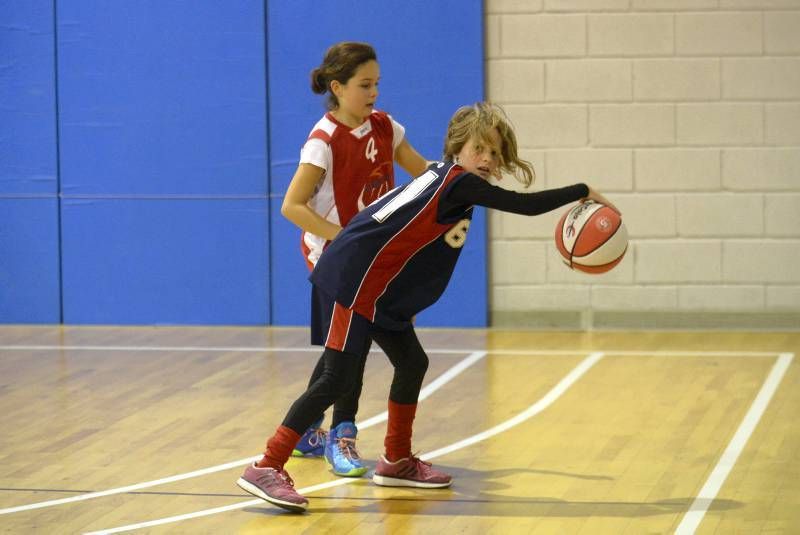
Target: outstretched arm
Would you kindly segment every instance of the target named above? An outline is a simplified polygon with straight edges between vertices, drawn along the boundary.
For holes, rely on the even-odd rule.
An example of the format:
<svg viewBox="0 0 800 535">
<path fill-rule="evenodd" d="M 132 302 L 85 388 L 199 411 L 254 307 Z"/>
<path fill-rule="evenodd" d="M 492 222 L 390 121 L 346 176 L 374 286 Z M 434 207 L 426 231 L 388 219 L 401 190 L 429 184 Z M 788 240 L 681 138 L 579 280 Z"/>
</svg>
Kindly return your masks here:
<svg viewBox="0 0 800 535">
<path fill-rule="evenodd" d="M 593 191 L 586 185 L 581 183 L 561 188 L 552 189 L 529 193 L 520 193 L 504 189 L 490 184 L 476 175 L 469 173 L 461 177 L 442 201 L 452 206 L 459 205 L 477 205 L 523 215 L 537 215 L 545 213 L 575 201 L 585 199 L 600 200 L 602 196 Z M 440 202 L 440 209 L 446 211 L 447 207 Z"/>
</svg>

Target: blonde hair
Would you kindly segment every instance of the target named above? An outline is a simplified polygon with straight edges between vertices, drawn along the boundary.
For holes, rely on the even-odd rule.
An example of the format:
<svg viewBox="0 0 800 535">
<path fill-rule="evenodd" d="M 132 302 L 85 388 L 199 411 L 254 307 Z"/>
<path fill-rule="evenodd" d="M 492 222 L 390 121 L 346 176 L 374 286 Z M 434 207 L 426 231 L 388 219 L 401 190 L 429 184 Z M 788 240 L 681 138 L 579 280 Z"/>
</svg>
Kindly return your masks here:
<svg viewBox="0 0 800 535">
<path fill-rule="evenodd" d="M 516 137 L 509 119 L 503 110 L 499 106 L 486 102 L 479 102 L 469 106 L 463 106 L 456 111 L 449 122 L 445 140 L 443 154 L 445 159 L 455 159 L 470 138 L 488 145 L 492 144 L 490 133 L 493 128 L 499 133 L 501 140 L 499 169 L 504 172 L 513 175 L 515 179 L 527 187 L 531 185 L 535 178 L 535 174 L 532 164 L 520 158 L 518 152 Z"/>
</svg>

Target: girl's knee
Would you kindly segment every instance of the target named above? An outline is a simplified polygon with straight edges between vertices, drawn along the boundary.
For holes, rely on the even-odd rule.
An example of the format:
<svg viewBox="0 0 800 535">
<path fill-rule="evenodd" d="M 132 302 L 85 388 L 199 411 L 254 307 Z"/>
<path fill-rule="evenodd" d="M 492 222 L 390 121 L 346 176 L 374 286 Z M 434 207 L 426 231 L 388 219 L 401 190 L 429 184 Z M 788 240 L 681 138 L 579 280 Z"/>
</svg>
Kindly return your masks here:
<svg viewBox="0 0 800 535">
<path fill-rule="evenodd" d="M 429 366 L 429 359 L 425 352 L 420 350 L 408 354 L 406 358 L 401 361 L 402 362 L 401 366 L 404 372 L 413 375 L 418 375 L 423 378 Z"/>
<path fill-rule="evenodd" d="M 359 382 L 360 378 L 355 370 L 341 370 L 333 371 L 327 370 L 323 375 L 323 381 L 325 386 L 335 398 L 337 398 L 353 390 Z"/>
</svg>

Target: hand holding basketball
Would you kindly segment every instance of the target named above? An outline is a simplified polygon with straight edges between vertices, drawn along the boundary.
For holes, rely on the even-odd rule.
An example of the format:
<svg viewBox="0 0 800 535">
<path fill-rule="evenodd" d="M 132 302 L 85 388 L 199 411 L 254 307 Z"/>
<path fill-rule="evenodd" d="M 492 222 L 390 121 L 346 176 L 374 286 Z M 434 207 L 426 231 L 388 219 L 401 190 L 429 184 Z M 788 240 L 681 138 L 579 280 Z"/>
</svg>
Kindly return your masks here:
<svg viewBox="0 0 800 535">
<path fill-rule="evenodd" d="M 590 189 L 590 194 L 585 201 L 572 208 L 562 216 L 556 227 L 555 236 L 556 245 L 567 266 L 587 273 L 596 274 L 607 272 L 619 263 L 627 250 L 628 242 L 627 230 L 621 218 L 619 211 L 601 195 Z M 606 202 L 597 202 L 601 199 Z"/>
<path fill-rule="evenodd" d="M 602 204 L 610 208 L 614 211 L 621 216 L 621 211 L 607 199 L 603 195 L 589 187 L 589 194 L 586 198 L 581 200 L 581 202 L 592 201 Z"/>
</svg>

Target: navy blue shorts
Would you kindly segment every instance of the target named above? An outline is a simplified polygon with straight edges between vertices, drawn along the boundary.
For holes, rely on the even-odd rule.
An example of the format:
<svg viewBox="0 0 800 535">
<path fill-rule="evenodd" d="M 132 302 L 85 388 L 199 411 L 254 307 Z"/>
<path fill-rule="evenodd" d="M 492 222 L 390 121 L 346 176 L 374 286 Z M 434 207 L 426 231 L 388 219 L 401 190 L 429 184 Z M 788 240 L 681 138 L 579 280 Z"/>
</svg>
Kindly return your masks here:
<svg viewBox="0 0 800 535">
<path fill-rule="evenodd" d="M 333 298 L 312 284 L 311 320 L 311 343 L 340 351 L 357 355 L 361 355 L 371 338 L 370 333 L 372 326 L 371 322 L 362 316 L 336 302 Z"/>
</svg>

